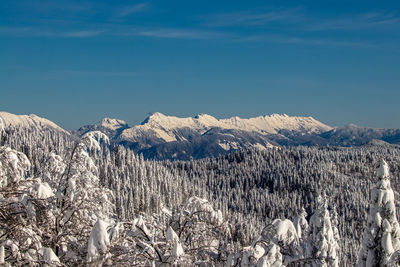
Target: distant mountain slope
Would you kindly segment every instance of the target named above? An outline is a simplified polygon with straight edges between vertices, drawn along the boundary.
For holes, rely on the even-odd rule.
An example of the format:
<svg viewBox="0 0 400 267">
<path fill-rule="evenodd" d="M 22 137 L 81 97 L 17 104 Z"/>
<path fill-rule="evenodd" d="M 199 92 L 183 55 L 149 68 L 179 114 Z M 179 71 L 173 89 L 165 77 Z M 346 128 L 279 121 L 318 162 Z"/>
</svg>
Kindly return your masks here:
<svg viewBox="0 0 400 267">
<path fill-rule="evenodd" d="M 123 130 L 128 128 L 129 127 L 127 123 L 125 121 L 117 119 L 107 118 L 103 118 L 99 123 L 92 125 L 87 125 L 83 126 L 76 131 L 77 135 L 82 135 L 90 131 L 94 131 L 97 130 L 102 132 L 106 134 L 112 138 L 118 136 Z"/>
<path fill-rule="evenodd" d="M 364 145 L 373 146 L 400 144 L 400 129 L 380 129 L 359 127 L 352 124 L 342 127 L 333 128 L 311 117 L 300 117 L 275 114 L 246 119 L 237 117 L 225 119 L 218 119 L 206 114 L 200 114 L 194 117 L 182 118 L 162 114 L 157 112 L 149 116 L 139 125 L 129 127 L 125 121 L 117 119 L 105 118 L 96 124 L 83 126 L 77 130 L 72 132 L 71 136 L 82 135 L 89 131 L 99 130 L 108 135 L 112 141 L 112 145 L 122 145 L 131 149 L 148 159 L 165 160 L 186 160 L 203 158 L 229 154 L 237 150 L 254 148 L 263 150 L 276 146 L 343 146 L 347 147 Z M 55 130 L 70 134 L 68 132 L 49 120 L 33 115 L 16 115 L 5 112 L 0 112 L 0 116 L 6 126 L 34 128 L 41 130 Z"/>
<path fill-rule="evenodd" d="M 292 117 L 285 115 L 274 114 L 270 116 L 260 116 L 255 118 L 245 119 L 234 117 L 227 119 L 223 119 L 219 120 L 207 114 L 200 114 L 192 118 L 180 118 L 172 116 L 167 116 L 157 112 L 150 116 L 139 125 L 125 130 L 121 133 L 120 139 L 125 140 L 134 141 L 142 139 L 143 134 L 160 140 L 160 142 L 185 141 L 193 135 L 202 135 L 211 129 L 217 128 L 225 130 L 233 130 L 247 132 L 253 132 L 264 135 L 271 134 L 278 134 L 282 131 L 300 132 L 305 134 L 316 133 L 321 133 L 332 129 L 333 128 L 320 122 L 310 117 Z"/>
<path fill-rule="evenodd" d="M 218 119 L 206 114 L 200 114 L 194 117 L 182 118 L 167 115 L 157 112 L 148 117 L 139 125 L 129 127 L 124 121 L 105 118 L 98 124 L 81 127 L 77 133 L 83 133 L 90 130 L 100 130 L 108 134 L 115 144 L 120 144 L 130 148 L 136 152 L 143 154 L 145 158 L 161 160 L 165 159 L 186 160 L 225 155 L 241 149 L 257 148 L 262 150 L 275 146 L 296 146 L 300 145 L 309 146 L 358 146 L 366 144 L 371 145 L 384 144 L 378 140 L 393 144 L 400 144 L 400 130 L 392 129 L 377 129 L 360 127 L 353 125 L 333 128 L 311 117 L 301 117 L 275 114 L 246 119 L 237 117 L 225 119 Z"/>
<path fill-rule="evenodd" d="M 326 140 L 327 144 L 335 146 L 358 146 L 366 144 L 373 140 L 381 140 L 393 144 L 400 144 L 400 129 L 390 129 L 372 128 L 360 127 L 353 124 L 350 124 L 343 127 L 338 127 L 324 133 L 319 136 Z"/>
<path fill-rule="evenodd" d="M 69 134 L 69 132 L 63 129 L 53 122 L 47 119 L 43 118 L 40 117 L 34 114 L 26 115 L 16 115 L 11 113 L 5 112 L 0 112 L 0 118 L 2 118 L 5 127 L 11 126 L 16 127 L 36 128 L 42 130 L 50 129 L 60 131 Z"/>
<path fill-rule="evenodd" d="M 278 114 L 271 114 L 273 115 L 259 116 L 254 118 L 244 119 L 238 117 L 234 117 L 227 119 L 220 120 L 222 122 L 234 126 L 241 130 L 248 131 L 254 131 L 259 133 L 268 134 L 277 134 L 282 130 L 286 131 L 290 131 L 306 133 L 310 134 L 313 133 L 319 133 L 327 131 L 333 128 L 318 121 L 311 117 L 307 117 L 289 116 L 285 114 L 282 115 Z"/>
<path fill-rule="evenodd" d="M 139 125 L 124 129 L 118 137 L 114 138 L 117 142 L 129 147 L 148 158 L 159 159 L 185 159 L 211 157 L 230 153 L 236 150 L 254 147 L 260 149 L 265 149 L 269 147 L 279 145 L 280 143 L 289 144 L 293 142 L 292 137 L 303 136 L 316 135 L 332 129 L 333 128 L 320 122 L 310 117 L 292 117 L 285 115 L 274 114 L 270 116 L 260 116 L 255 118 L 245 119 L 237 117 L 233 117 L 228 119 L 218 119 L 206 114 L 200 114 L 194 117 L 184 118 L 169 116 L 157 112 L 148 117 Z"/>
</svg>

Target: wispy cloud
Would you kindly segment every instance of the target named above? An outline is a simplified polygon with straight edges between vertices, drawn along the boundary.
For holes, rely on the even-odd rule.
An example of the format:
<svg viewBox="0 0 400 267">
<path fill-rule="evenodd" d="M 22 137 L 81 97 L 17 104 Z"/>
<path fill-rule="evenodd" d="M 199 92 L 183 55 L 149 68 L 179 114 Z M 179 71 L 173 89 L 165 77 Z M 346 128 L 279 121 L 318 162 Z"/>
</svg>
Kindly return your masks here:
<svg viewBox="0 0 400 267">
<path fill-rule="evenodd" d="M 391 12 L 372 12 L 357 14 L 351 14 L 347 16 L 327 17 L 320 17 L 307 13 L 305 9 L 301 7 L 287 9 L 272 9 L 265 11 L 249 11 L 229 13 L 225 13 L 208 15 L 203 17 L 204 25 L 211 27 L 249 27 L 277 25 L 284 30 L 314 31 L 347 30 L 378 29 L 387 29 L 400 26 L 400 19 L 399 12 L 389 11 Z"/>
<path fill-rule="evenodd" d="M 246 36 L 242 38 L 239 38 L 235 41 L 240 42 L 258 42 L 275 43 L 299 45 L 320 46 L 343 47 L 374 48 L 379 45 L 368 42 L 354 41 L 344 40 L 324 39 L 308 37 L 307 38 L 303 37 L 290 36 L 278 35 L 249 35 L 251 36 Z"/>
<path fill-rule="evenodd" d="M 63 13 L 68 12 L 68 13 L 72 12 L 74 13 L 93 10 L 95 6 L 87 1 L 66 0 L 50 1 L 37 1 L 23 0 L 17 2 L 21 7 L 28 8 L 34 11 L 44 13 L 46 14 L 53 13 L 56 11 L 62 11 Z"/>
<path fill-rule="evenodd" d="M 135 13 L 142 12 L 148 9 L 150 5 L 148 2 L 143 2 L 145 3 L 141 3 L 126 7 L 120 9 L 116 14 L 117 17 L 125 17 Z"/>
<path fill-rule="evenodd" d="M 44 37 L 82 38 L 96 37 L 101 35 L 118 36 L 124 37 L 131 36 L 141 36 L 143 37 L 181 39 L 195 39 L 199 40 L 228 38 L 232 36 L 232 34 L 216 31 L 207 31 L 196 29 L 187 29 L 155 27 L 156 28 L 142 27 L 128 27 L 124 25 L 114 24 L 104 25 L 99 29 L 93 26 L 93 29 L 77 29 L 73 30 L 57 29 L 59 30 L 39 26 L 31 27 L 0 27 L 0 34 L 7 35 L 11 35 L 21 37 L 31 36 Z"/>
<path fill-rule="evenodd" d="M 98 36 L 105 33 L 106 31 L 105 29 L 99 30 L 58 30 L 37 26 L 32 27 L 0 27 L 0 34 L 7 35 L 22 37 L 30 36 L 43 37 L 53 37 L 74 38 L 85 38 Z"/>
<path fill-rule="evenodd" d="M 60 33 L 59 36 L 64 37 L 75 37 L 79 38 L 92 37 L 98 36 L 106 32 L 106 30 L 81 30 L 79 31 L 73 31 Z"/>
<path fill-rule="evenodd" d="M 317 38 L 307 37 L 286 36 L 282 34 L 278 35 L 258 34 L 241 34 L 229 32 L 209 31 L 194 29 L 160 28 L 136 28 L 116 27 L 113 25 L 114 28 L 107 29 L 87 30 L 65 31 L 57 31 L 35 27 L 0 27 L 0 34 L 12 34 L 16 36 L 32 36 L 49 37 L 72 38 L 88 38 L 103 35 L 110 35 L 123 37 L 132 36 L 139 36 L 152 38 L 173 39 L 202 40 L 210 40 L 221 39 L 236 42 L 256 42 L 275 43 L 299 45 L 342 47 L 356 47 L 373 48 L 379 46 L 368 42 L 343 40 L 321 39 Z"/>
<path fill-rule="evenodd" d="M 259 26 L 274 22 L 292 22 L 300 20 L 303 16 L 301 12 L 301 8 L 283 9 L 276 9 L 265 11 L 250 11 L 229 13 L 215 14 L 209 15 L 204 17 L 204 25 L 217 27 L 224 26 Z"/>
<path fill-rule="evenodd" d="M 264 42 L 301 45 L 347 47 L 378 47 L 369 36 L 384 30 L 399 29 L 400 23 L 400 18 L 397 12 L 374 12 L 355 15 L 347 17 L 318 17 L 309 13 L 302 7 L 286 9 L 282 8 L 274 8 L 228 13 L 214 14 L 203 16 L 200 21 L 195 19 L 183 27 L 169 26 L 156 21 L 151 24 L 147 20 L 130 24 L 127 16 L 139 12 L 143 12 L 149 8 L 149 2 L 143 2 L 122 8 L 114 7 L 110 10 L 97 6 L 97 11 L 91 11 L 88 4 L 81 8 L 74 3 L 69 9 L 75 16 L 56 17 L 39 16 L 27 22 L 23 20 L 20 24 L 0 25 L 0 35 L 5 35 L 22 37 L 29 36 L 66 38 L 89 38 L 99 36 L 110 36 L 127 37 L 131 36 L 166 39 L 199 40 L 222 40 L 230 42 Z M 356 38 L 349 37 L 347 33 L 343 34 L 330 34 L 330 31 L 353 31 L 367 29 L 364 35 L 360 35 Z M 81 14 L 79 12 L 98 12 L 93 14 L 102 14 L 101 19 L 91 20 Z M 57 7 L 44 5 L 43 9 L 52 9 Z"/>
<path fill-rule="evenodd" d="M 231 34 L 223 32 L 211 31 L 207 31 L 192 29 L 182 29 L 160 28 L 156 28 L 154 29 L 140 30 L 134 33 L 134 35 L 151 37 L 158 38 L 164 38 L 187 39 L 217 39 L 227 37 Z"/>
<path fill-rule="evenodd" d="M 48 72 L 46 76 L 44 77 L 47 79 L 57 79 L 60 77 L 73 77 L 77 78 L 82 77 L 90 77 L 95 76 L 110 77 L 132 77 L 140 75 L 141 75 L 145 74 L 141 72 L 121 71 L 101 71 L 81 70 L 57 70 L 59 71 L 54 71 Z"/>
<path fill-rule="evenodd" d="M 311 23 L 303 27 L 307 30 L 319 31 L 334 30 L 355 30 L 377 28 L 387 28 L 393 26 L 400 26 L 400 17 L 394 12 L 387 13 L 377 12 L 354 15 L 350 17 L 346 17 L 326 19 L 314 19 L 316 23 Z"/>
</svg>

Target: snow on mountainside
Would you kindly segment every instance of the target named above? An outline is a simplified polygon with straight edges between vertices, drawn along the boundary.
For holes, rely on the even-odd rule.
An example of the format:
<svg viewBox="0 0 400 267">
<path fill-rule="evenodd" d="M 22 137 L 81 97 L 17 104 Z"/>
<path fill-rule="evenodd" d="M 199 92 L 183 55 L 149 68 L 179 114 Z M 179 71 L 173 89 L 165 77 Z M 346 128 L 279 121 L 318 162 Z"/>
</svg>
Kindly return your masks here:
<svg viewBox="0 0 400 267">
<path fill-rule="evenodd" d="M 90 131 L 93 131 L 98 130 L 106 134 L 111 138 L 115 137 L 121 132 L 125 129 L 128 128 L 128 124 L 125 121 L 117 119 L 107 118 L 103 118 L 99 123 L 92 125 L 87 125 L 83 126 L 77 130 L 78 135 L 82 135 Z"/>
<path fill-rule="evenodd" d="M 125 121 L 117 119 L 108 118 L 104 118 L 100 123 L 101 126 L 107 128 L 111 130 L 117 130 L 123 127 L 127 127 L 128 125 Z"/>
<path fill-rule="evenodd" d="M 379 140 L 387 142 L 393 144 L 400 144 L 400 129 L 392 129 L 372 128 L 360 127 L 353 124 L 350 124 L 342 127 L 338 127 L 326 132 L 321 134 L 320 136 L 329 141 L 329 145 L 342 146 L 357 146 L 367 144 L 373 140 Z"/>
<path fill-rule="evenodd" d="M 69 134 L 66 130 L 63 129 L 53 122 L 47 119 L 43 118 L 40 117 L 34 114 L 26 115 L 17 115 L 6 112 L 0 112 L 0 117 L 3 119 L 5 128 L 9 126 L 20 127 L 33 128 L 37 128 L 41 130 L 50 129 L 56 130 Z"/>
<path fill-rule="evenodd" d="M 274 114 L 270 116 L 260 116 L 255 118 L 245 119 L 234 117 L 227 119 L 218 119 L 206 114 L 200 114 L 194 117 L 180 118 L 173 116 L 169 116 L 156 112 L 150 116 L 140 125 L 124 130 L 119 139 L 126 140 L 134 140 L 139 139 L 143 134 L 147 134 L 164 142 L 181 141 L 186 139 L 182 131 L 186 129 L 200 135 L 204 134 L 209 130 L 215 128 L 230 130 L 235 130 L 247 132 L 255 132 L 259 134 L 279 134 L 280 130 L 301 132 L 309 134 L 312 133 L 320 133 L 331 130 L 333 128 L 310 117 L 292 117 L 285 115 Z"/>
<path fill-rule="evenodd" d="M 221 122 L 238 127 L 239 129 L 247 131 L 255 131 L 261 133 L 277 134 L 281 130 L 295 131 L 299 131 L 309 133 L 319 133 L 331 130 L 331 127 L 320 122 L 311 117 L 301 117 L 276 114 L 261 116 L 253 118 L 245 119 L 240 118 L 236 116 L 229 119 L 225 119 L 221 120 Z"/>
<path fill-rule="evenodd" d="M 310 117 L 301 117 L 275 114 L 246 119 L 237 117 L 225 119 L 219 119 L 206 114 L 200 114 L 194 117 L 181 118 L 173 116 L 167 116 L 157 112 L 148 117 L 139 125 L 129 127 L 125 121 L 106 117 L 96 124 L 83 126 L 75 131 L 71 132 L 71 136 L 81 136 L 90 131 L 100 131 L 108 135 L 114 145 L 122 145 L 131 149 L 149 159 L 164 160 L 162 159 L 186 160 L 210 157 L 215 157 L 228 154 L 241 149 L 255 149 L 262 150 L 277 146 L 336 146 L 387 145 L 400 144 L 400 129 L 379 129 L 360 127 L 353 125 L 333 128 Z M 55 130 L 70 134 L 51 121 L 34 115 L 16 115 L 5 112 L 0 112 L 0 116 L 4 122 L 5 129 L 9 126 L 35 128 L 42 130 Z"/>
</svg>

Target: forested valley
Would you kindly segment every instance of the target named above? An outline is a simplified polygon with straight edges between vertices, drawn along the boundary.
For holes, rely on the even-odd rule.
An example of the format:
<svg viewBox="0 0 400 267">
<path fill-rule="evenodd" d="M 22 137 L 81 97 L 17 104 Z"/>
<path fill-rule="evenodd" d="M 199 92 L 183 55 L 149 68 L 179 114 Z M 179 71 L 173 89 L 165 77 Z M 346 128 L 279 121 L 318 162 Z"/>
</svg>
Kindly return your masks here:
<svg viewBox="0 0 400 267">
<path fill-rule="evenodd" d="M 125 147 L 110 145 L 107 136 L 96 130 L 79 137 L 55 131 L 7 127 L 1 128 L 0 166 L 0 263 L 6 266 L 132 266 L 352 266 L 397 265 L 399 260 L 400 236 L 398 222 L 400 181 L 400 147 L 395 145 L 369 145 L 348 148 L 332 147 L 277 147 L 264 150 L 253 149 L 239 151 L 226 156 L 187 161 L 160 161 L 146 160 Z"/>
</svg>

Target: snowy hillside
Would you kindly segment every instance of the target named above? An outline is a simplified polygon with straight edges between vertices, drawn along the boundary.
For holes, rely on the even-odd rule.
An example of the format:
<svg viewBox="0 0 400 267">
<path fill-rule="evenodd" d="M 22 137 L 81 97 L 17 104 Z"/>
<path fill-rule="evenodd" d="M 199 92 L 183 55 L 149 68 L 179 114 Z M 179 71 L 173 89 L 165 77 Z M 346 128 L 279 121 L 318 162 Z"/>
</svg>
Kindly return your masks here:
<svg viewBox="0 0 400 267">
<path fill-rule="evenodd" d="M 5 128 L 11 125 L 11 126 L 15 127 L 32 128 L 36 128 L 40 130 L 51 129 L 60 131 L 65 133 L 69 133 L 67 131 L 63 129 L 53 122 L 47 119 L 43 118 L 40 117 L 34 114 L 26 115 L 16 115 L 11 113 L 5 112 L 0 112 L 0 116 L 2 119 L 4 123 Z"/>
</svg>

